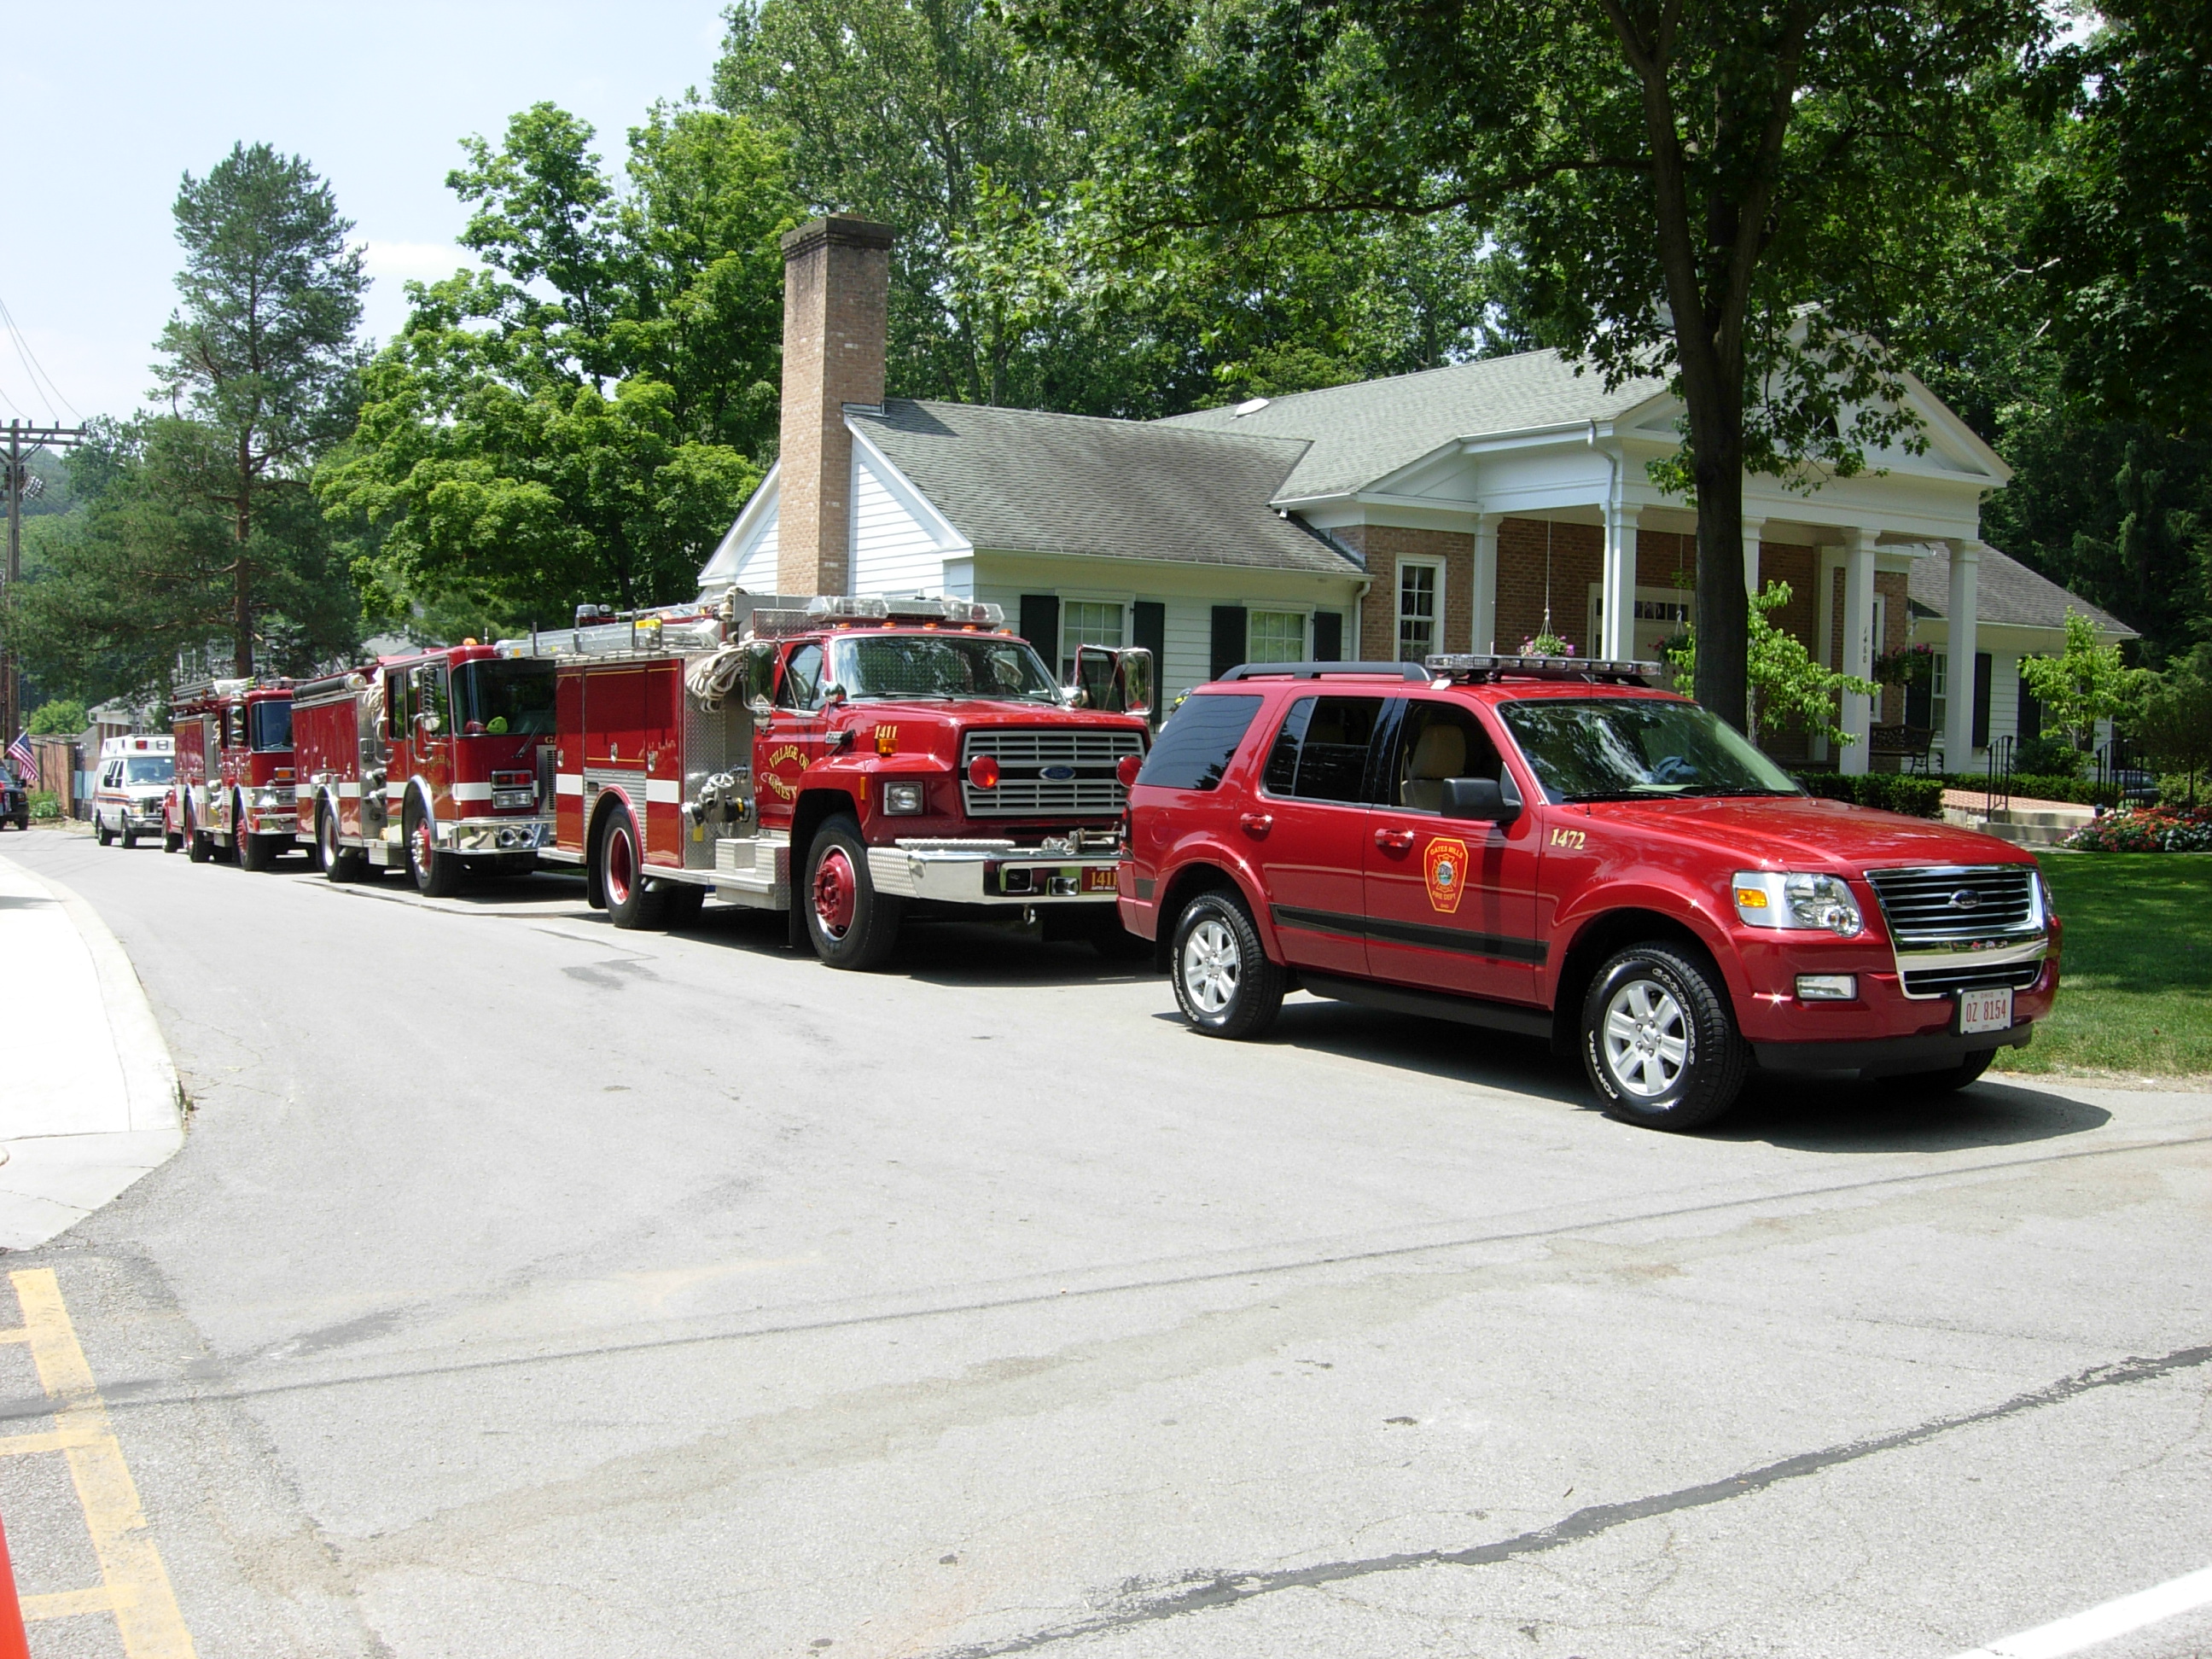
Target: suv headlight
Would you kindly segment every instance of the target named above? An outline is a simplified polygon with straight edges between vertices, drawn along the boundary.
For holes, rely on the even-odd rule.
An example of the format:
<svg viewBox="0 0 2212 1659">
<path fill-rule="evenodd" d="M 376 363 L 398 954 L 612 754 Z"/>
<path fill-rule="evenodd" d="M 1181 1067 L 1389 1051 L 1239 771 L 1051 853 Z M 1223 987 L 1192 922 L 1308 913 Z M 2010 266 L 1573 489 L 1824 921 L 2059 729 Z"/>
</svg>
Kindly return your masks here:
<svg viewBox="0 0 2212 1659">
<path fill-rule="evenodd" d="M 919 781 L 892 781 L 884 785 L 884 810 L 887 814 L 914 815 L 921 813 L 925 808 L 925 786 Z"/>
<path fill-rule="evenodd" d="M 1738 872 L 1732 878 L 1733 898 L 1739 918 L 1746 926 L 1780 929 L 1826 929 L 1844 938 L 1861 932 L 1863 917 L 1847 884 L 1838 877 L 1806 872 Z"/>
</svg>

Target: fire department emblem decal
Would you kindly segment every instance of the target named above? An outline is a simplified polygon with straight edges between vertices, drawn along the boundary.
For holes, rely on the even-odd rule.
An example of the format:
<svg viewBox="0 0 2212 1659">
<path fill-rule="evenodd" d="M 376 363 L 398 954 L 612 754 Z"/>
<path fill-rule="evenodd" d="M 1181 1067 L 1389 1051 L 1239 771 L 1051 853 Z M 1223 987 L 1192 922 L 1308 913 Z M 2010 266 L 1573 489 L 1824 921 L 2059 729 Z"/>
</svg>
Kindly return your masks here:
<svg viewBox="0 0 2212 1659">
<path fill-rule="evenodd" d="M 1468 854 L 1466 843 L 1459 839 L 1437 837 L 1429 842 L 1425 855 L 1425 872 L 1427 896 L 1433 909 L 1443 914 L 1455 914 L 1459 905 L 1467 871 Z"/>
</svg>

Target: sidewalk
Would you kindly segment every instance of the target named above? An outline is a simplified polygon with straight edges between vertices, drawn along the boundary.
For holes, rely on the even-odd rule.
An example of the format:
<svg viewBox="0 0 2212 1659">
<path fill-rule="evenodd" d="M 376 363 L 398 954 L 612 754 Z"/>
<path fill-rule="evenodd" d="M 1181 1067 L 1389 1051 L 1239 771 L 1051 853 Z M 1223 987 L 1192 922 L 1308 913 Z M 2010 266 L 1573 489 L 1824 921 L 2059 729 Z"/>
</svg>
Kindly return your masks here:
<svg viewBox="0 0 2212 1659">
<path fill-rule="evenodd" d="M 184 1140 L 178 1080 L 163 1038 L 127 955 L 90 907 L 64 888 L 40 880 L 0 854 L 0 1248 L 21 1249 L 43 1243 L 103 1206 L 178 1151 Z"/>
</svg>

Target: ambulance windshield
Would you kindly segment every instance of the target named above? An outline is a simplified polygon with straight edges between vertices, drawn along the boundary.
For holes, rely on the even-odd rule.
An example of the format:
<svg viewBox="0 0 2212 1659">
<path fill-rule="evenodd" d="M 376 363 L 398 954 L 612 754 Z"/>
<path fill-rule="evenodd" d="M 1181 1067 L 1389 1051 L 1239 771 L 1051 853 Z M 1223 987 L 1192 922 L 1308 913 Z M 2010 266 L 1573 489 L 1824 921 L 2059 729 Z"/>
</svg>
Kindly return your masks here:
<svg viewBox="0 0 2212 1659">
<path fill-rule="evenodd" d="M 1006 635 L 915 632 L 837 637 L 831 643 L 831 679 L 854 700 L 923 698 L 981 699 L 1057 703 L 1060 692 L 1035 651 L 1024 641 Z"/>
<path fill-rule="evenodd" d="M 459 665 L 453 673 L 454 716 L 461 735 L 550 735 L 554 732 L 555 664 L 548 659 L 480 659 Z"/>
<path fill-rule="evenodd" d="M 167 784 L 172 781 L 173 775 L 173 759 L 170 755 L 133 757 L 128 759 L 125 781 L 128 785 L 149 785 Z"/>
</svg>

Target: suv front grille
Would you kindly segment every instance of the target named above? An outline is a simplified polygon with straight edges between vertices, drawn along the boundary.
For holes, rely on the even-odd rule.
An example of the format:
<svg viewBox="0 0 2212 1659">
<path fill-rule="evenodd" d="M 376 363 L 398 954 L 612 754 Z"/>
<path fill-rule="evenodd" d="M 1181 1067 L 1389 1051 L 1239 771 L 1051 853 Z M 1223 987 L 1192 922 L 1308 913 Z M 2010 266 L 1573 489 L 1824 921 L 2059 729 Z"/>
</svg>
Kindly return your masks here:
<svg viewBox="0 0 2212 1659">
<path fill-rule="evenodd" d="M 1133 730 L 1035 729 L 1026 730 L 988 729 L 966 732 L 962 750 L 963 807 L 973 817 L 1112 817 L 1123 811 L 1127 795 L 1115 774 L 1121 758 L 1144 753 L 1142 733 Z M 999 762 L 1001 779 L 994 789 L 980 789 L 964 777 L 968 763 L 985 756 Z"/>
<path fill-rule="evenodd" d="M 2039 957 L 2032 961 L 2002 964 L 1977 969 L 1907 969 L 1901 974 L 1905 994 L 1920 998 L 1952 995 L 1962 991 L 2008 987 L 2023 991 L 2034 984 L 2043 971 L 2043 959 Z"/>
<path fill-rule="evenodd" d="M 1954 948 L 1968 941 L 2024 939 L 2043 933 L 2033 866 L 2012 864 L 1868 871 L 1866 878 L 1878 896 L 1898 951 Z"/>
</svg>

